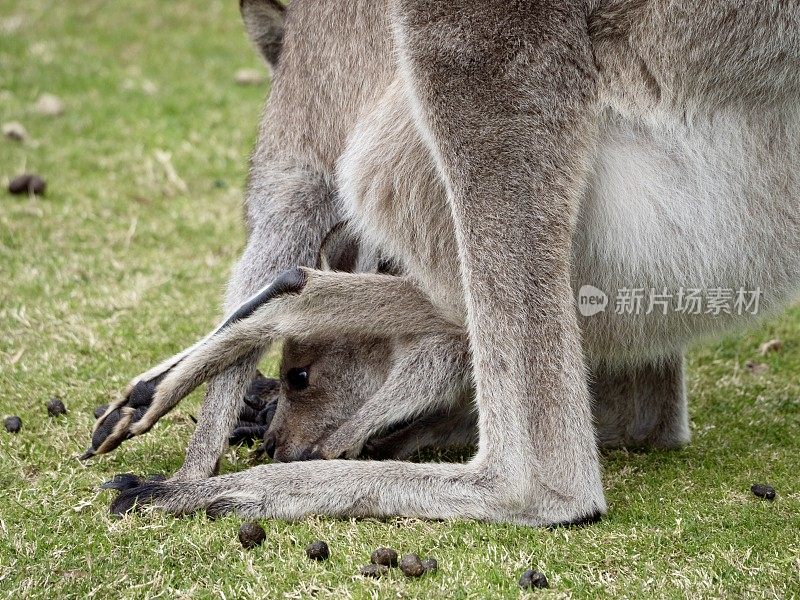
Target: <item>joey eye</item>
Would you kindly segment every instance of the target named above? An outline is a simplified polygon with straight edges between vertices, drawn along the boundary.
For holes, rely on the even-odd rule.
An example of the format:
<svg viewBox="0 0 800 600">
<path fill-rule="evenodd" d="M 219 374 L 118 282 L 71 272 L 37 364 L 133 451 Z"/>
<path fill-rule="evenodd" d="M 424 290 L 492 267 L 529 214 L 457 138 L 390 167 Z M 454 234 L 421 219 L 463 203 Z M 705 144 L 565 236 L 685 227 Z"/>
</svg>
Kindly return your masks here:
<svg viewBox="0 0 800 600">
<path fill-rule="evenodd" d="M 302 368 L 292 368 L 287 371 L 286 379 L 290 389 L 294 391 L 301 391 L 308 387 L 309 383 L 308 367 Z"/>
</svg>

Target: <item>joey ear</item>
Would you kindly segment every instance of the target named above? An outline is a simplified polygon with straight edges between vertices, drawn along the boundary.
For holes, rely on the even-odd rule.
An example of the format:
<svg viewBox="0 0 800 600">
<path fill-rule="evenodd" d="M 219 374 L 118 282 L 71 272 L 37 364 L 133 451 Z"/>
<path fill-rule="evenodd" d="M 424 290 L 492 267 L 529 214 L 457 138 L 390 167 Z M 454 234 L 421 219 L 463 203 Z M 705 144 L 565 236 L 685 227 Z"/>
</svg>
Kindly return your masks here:
<svg viewBox="0 0 800 600">
<path fill-rule="evenodd" d="M 323 270 L 333 270 L 351 272 L 355 270 L 358 261 L 359 253 L 358 241 L 349 230 L 347 221 L 340 221 L 326 235 L 321 244 L 317 261 L 317 268 Z"/>
<path fill-rule="evenodd" d="M 277 65 L 282 47 L 284 28 L 284 18 L 285 8 L 282 3 L 277 0 L 240 0 L 240 10 L 248 36 L 272 69 Z"/>
</svg>

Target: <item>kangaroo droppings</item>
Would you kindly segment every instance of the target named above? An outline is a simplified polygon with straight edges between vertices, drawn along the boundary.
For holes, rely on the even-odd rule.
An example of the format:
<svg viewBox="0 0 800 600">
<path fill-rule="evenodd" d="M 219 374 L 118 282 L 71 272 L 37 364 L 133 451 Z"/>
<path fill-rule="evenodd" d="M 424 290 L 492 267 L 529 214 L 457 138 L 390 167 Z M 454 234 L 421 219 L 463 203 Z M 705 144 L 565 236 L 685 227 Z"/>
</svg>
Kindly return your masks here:
<svg viewBox="0 0 800 600">
<path fill-rule="evenodd" d="M 387 566 L 373 563 L 361 567 L 360 572 L 361 575 L 367 577 L 372 577 L 377 578 L 382 576 L 390 570 Z"/>
<path fill-rule="evenodd" d="M 398 564 L 398 555 L 396 551 L 387 547 L 378 547 L 371 555 L 370 559 L 372 564 L 390 567 L 396 567 Z"/>
<path fill-rule="evenodd" d="M 434 558 L 427 558 L 421 561 L 426 573 L 429 572 L 434 572 L 438 570 L 438 561 Z"/>
<path fill-rule="evenodd" d="M 309 559 L 319 561 L 323 561 L 328 559 L 330 555 L 328 544 L 324 541 L 320 540 L 316 540 L 306 547 L 306 553 Z"/>
<path fill-rule="evenodd" d="M 419 577 L 425 573 L 425 567 L 417 554 L 405 554 L 402 558 L 399 564 L 401 571 L 408 577 Z"/>
<path fill-rule="evenodd" d="M 519 585 L 522 589 L 545 588 L 549 587 L 548 581 L 543 573 L 530 569 L 523 573 L 519 581 Z"/>
<path fill-rule="evenodd" d="M 775 499 L 776 495 L 776 491 L 772 486 L 765 484 L 755 484 L 751 486 L 752 493 L 756 496 L 771 501 Z"/>
<path fill-rule="evenodd" d="M 246 549 L 251 549 L 261 544 L 266 538 L 266 534 L 263 528 L 258 523 L 250 522 L 245 522 L 240 526 L 238 535 L 241 545 Z"/>
<path fill-rule="evenodd" d="M 17 433 L 21 430 L 22 424 L 20 417 L 16 416 L 8 416 L 4 421 L 5 428 L 7 432 L 12 433 Z"/>
<path fill-rule="evenodd" d="M 9 193 L 17 195 L 27 194 L 42 195 L 46 189 L 46 181 L 41 177 L 34 174 L 23 174 L 11 180 L 8 185 L 8 189 Z"/>
<path fill-rule="evenodd" d="M 67 414 L 67 410 L 62 400 L 57 397 L 53 397 L 48 401 L 46 406 L 48 413 L 51 417 L 56 417 Z"/>
</svg>

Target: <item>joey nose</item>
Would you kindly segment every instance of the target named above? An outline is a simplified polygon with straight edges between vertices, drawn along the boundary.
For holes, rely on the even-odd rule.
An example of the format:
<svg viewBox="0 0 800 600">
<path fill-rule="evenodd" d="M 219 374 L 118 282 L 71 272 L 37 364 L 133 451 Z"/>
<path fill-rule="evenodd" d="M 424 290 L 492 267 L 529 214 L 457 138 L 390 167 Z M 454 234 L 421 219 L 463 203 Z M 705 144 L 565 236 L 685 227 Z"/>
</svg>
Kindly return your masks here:
<svg viewBox="0 0 800 600">
<path fill-rule="evenodd" d="M 264 439 L 264 450 L 270 459 L 273 459 L 275 454 L 276 448 L 276 438 L 274 434 L 267 434 Z"/>
</svg>

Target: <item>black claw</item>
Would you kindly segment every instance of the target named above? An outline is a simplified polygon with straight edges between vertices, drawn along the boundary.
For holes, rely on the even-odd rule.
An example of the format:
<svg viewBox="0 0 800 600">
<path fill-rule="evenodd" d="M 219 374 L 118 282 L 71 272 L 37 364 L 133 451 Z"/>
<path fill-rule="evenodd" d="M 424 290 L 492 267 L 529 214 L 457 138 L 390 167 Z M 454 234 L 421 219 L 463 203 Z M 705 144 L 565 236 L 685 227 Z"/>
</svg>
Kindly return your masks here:
<svg viewBox="0 0 800 600">
<path fill-rule="evenodd" d="M 145 478 L 136 475 L 131 473 L 116 474 L 112 479 L 101 485 L 101 489 L 110 489 L 122 492 L 150 483 L 159 483 L 167 480 L 166 476 L 162 474 L 152 474 Z"/>
<path fill-rule="evenodd" d="M 597 523 L 602 520 L 603 514 L 599 511 L 590 514 L 573 520 L 555 524 L 550 526 L 549 529 L 566 528 L 579 528 Z"/>
<path fill-rule="evenodd" d="M 257 416 L 256 422 L 268 428 L 273 420 L 277 407 L 277 401 L 273 401 L 268 404 Z"/>
<path fill-rule="evenodd" d="M 113 410 L 100 424 L 93 433 L 91 446 L 80 458 L 84 460 L 96 454 L 98 449 L 104 444 L 122 418 L 122 408 L 133 408 L 134 412 L 131 419 L 131 424 L 139 421 L 147 411 L 152 403 L 157 387 L 170 371 L 168 371 L 148 381 L 139 381 L 133 388 L 122 405 Z M 104 453 L 111 451 L 120 445 L 126 439 L 130 439 L 131 434 L 117 440 L 112 444 L 107 444 L 103 449 Z M 106 413 L 107 405 L 95 408 L 95 417 L 99 419 Z"/>
<path fill-rule="evenodd" d="M 96 450 L 103 442 L 110 435 L 114 428 L 119 422 L 121 418 L 121 413 L 120 409 L 114 409 L 105 419 L 96 430 L 93 435 L 91 449 Z"/>
<path fill-rule="evenodd" d="M 257 440 L 262 439 L 268 428 L 268 427 L 260 425 L 244 425 L 240 423 L 233 431 L 229 438 L 229 445 L 239 445 L 244 443 L 250 446 Z"/>
<path fill-rule="evenodd" d="M 277 403 L 278 395 L 280 388 L 280 380 L 265 378 L 259 372 L 255 377 L 251 382 L 245 394 L 244 401 L 245 405 L 240 416 L 240 420 L 254 422 L 258 424 L 268 424 L 264 419 L 271 418 Z"/>
<path fill-rule="evenodd" d="M 280 382 L 275 379 L 266 378 L 258 372 L 251 382 L 245 395 L 243 408 L 239 416 L 239 420 L 237 424 L 229 438 L 229 445 L 238 445 L 244 443 L 250 446 L 257 440 L 263 438 L 271 423 L 277 408 L 277 398 L 280 388 Z"/>
<path fill-rule="evenodd" d="M 245 399 L 245 405 L 242 409 L 239 415 L 239 423 L 256 423 L 257 421 L 260 410 L 249 404 L 247 399 Z"/>
<path fill-rule="evenodd" d="M 145 482 L 138 486 L 123 490 L 112 503 L 110 507 L 110 514 L 117 516 L 123 516 L 151 503 L 156 499 L 162 497 L 166 494 L 167 490 L 166 484 L 161 482 Z"/>
<path fill-rule="evenodd" d="M 101 485 L 101 489 L 110 489 L 120 491 L 124 491 L 135 488 L 145 483 L 145 479 L 130 473 L 123 474 L 119 474 L 114 476 L 112 480 L 108 481 Z"/>
<path fill-rule="evenodd" d="M 95 455 L 95 452 L 93 448 L 89 447 L 78 457 L 79 460 L 84 461 L 90 458 Z"/>
<path fill-rule="evenodd" d="M 119 408 L 110 413 L 93 434 L 91 450 L 93 455 L 98 448 L 102 445 L 113 431 L 121 419 L 123 414 Z M 147 407 L 142 407 L 136 409 L 131 419 L 131 423 L 135 423 L 141 419 L 147 411 Z M 124 439 L 129 439 L 130 435 L 124 438 L 119 440 L 112 445 L 104 449 L 105 453 L 119 446 Z M 88 454 L 88 451 L 84 455 Z"/>
</svg>

